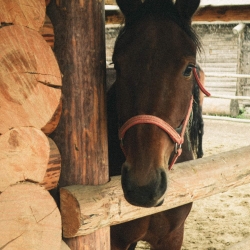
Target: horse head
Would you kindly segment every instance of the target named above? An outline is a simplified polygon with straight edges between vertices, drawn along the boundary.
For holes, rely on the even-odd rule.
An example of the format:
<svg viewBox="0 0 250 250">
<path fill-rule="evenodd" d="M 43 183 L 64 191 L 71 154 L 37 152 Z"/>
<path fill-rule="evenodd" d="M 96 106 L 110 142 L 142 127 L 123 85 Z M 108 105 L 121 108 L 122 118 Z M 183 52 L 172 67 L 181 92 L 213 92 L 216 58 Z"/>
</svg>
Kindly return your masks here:
<svg viewBox="0 0 250 250">
<path fill-rule="evenodd" d="M 115 84 L 116 98 L 116 105 L 119 127 L 123 127 L 126 122 L 136 117 L 155 117 L 170 127 L 170 131 L 182 130 L 184 121 L 186 121 L 190 107 L 194 85 L 193 69 L 196 65 L 196 54 L 199 43 L 197 38 L 191 27 L 191 19 L 199 5 L 200 0 L 176 0 L 174 4 L 171 0 L 127 0 L 116 0 L 125 17 L 125 25 L 118 36 L 115 46 L 113 57 L 114 66 L 116 70 L 116 80 Z M 150 207 L 160 205 L 163 201 L 167 186 L 167 167 L 171 155 L 177 143 L 171 134 L 156 123 L 157 122 L 136 122 L 121 132 L 122 148 L 126 159 L 122 166 L 122 186 L 126 200 L 131 204 L 144 207 Z"/>
</svg>

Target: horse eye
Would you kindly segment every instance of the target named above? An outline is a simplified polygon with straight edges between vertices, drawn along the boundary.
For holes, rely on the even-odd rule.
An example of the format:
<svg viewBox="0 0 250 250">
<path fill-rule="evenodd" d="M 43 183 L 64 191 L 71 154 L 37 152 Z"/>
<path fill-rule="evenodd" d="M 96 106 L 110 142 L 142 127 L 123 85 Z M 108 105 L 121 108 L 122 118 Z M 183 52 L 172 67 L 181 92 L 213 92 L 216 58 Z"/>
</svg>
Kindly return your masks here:
<svg viewBox="0 0 250 250">
<path fill-rule="evenodd" d="M 184 72 L 183 73 L 184 76 L 187 77 L 191 76 L 192 70 L 194 66 L 192 65 L 188 65 Z"/>
</svg>

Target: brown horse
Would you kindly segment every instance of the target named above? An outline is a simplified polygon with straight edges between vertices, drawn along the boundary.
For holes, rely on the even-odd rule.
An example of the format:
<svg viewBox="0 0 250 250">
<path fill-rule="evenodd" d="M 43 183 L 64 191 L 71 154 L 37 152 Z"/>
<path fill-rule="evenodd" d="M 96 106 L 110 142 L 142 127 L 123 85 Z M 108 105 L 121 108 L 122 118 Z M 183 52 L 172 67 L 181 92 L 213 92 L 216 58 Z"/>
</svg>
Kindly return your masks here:
<svg viewBox="0 0 250 250">
<path fill-rule="evenodd" d="M 199 0 L 176 0 L 174 4 L 171 0 L 116 0 L 125 17 L 125 25 L 118 36 L 115 46 L 113 60 L 116 71 L 116 80 L 108 93 L 108 115 L 110 175 L 122 175 L 122 186 L 126 200 L 130 203 L 137 206 L 148 207 L 158 206 L 162 204 L 167 187 L 167 164 L 171 168 L 177 158 L 179 162 L 194 159 L 194 151 L 198 157 L 202 156 L 201 140 L 203 132 L 203 125 L 199 100 L 199 89 L 195 81 L 196 54 L 199 42 L 191 27 L 191 18 L 199 5 Z M 151 244 L 152 249 L 163 249 L 176 250 L 181 248 L 183 238 L 184 222 L 190 211 L 192 204 L 189 204 L 111 227 L 111 241 L 112 249 L 134 249 L 137 241 L 144 240 Z M 123 145 L 120 149 L 120 140 Z M 189 120 L 191 110 L 193 112 Z"/>
</svg>

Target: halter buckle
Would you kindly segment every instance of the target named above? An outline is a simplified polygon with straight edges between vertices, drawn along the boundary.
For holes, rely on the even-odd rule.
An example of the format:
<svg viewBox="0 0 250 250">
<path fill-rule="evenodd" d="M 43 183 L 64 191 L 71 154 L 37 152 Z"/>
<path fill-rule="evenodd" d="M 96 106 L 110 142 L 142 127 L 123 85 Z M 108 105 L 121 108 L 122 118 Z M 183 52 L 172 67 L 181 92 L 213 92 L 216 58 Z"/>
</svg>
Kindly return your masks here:
<svg viewBox="0 0 250 250">
<path fill-rule="evenodd" d="M 178 154 L 179 152 L 182 148 L 182 144 L 175 143 L 175 147 L 174 148 L 175 154 Z"/>
</svg>

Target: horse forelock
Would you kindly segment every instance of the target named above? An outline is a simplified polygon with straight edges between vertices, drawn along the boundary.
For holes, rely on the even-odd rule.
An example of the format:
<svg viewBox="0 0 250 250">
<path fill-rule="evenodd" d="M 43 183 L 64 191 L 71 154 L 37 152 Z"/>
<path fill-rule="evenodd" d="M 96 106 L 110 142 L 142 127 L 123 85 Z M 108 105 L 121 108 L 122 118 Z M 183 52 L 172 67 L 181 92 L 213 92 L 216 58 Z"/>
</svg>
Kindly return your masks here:
<svg viewBox="0 0 250 250">
<path fill-rule="evenodd" d="M 189 23 L 181 17 L 177 9 L 172 0 L 145 0 L 140 6 L 140 7 L 133 12 L 126 16 L 125 23 L 120 32 L 117 38 L 116 42 L 117 42 L 122 38 L 122 34 L 140 20 L 144 18 L 153 17 L 159 19 L 168 19 L 176 23 L 188 36 L 193 42 L 194 43 L 196 47 L 198 52 L 200 52 L 202 48 L 202 46 L 198 36 Z"/>
</svg>

